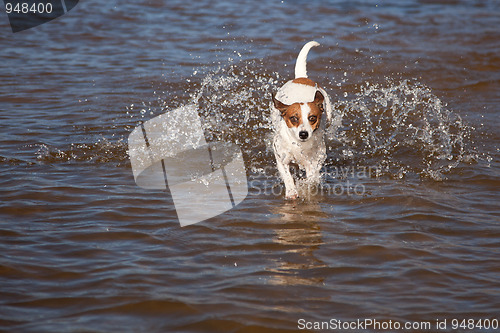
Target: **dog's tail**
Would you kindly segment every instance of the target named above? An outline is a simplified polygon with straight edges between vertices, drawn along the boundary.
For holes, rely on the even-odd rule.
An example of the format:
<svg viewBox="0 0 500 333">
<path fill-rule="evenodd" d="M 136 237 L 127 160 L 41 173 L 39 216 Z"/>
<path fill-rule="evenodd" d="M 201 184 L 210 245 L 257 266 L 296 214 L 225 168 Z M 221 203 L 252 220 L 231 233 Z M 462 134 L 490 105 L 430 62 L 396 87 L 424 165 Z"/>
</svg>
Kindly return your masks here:
<svg viewBox="0 0 500 333">
<path fill-rule="evenodd" d="M 307 78 L 307 73 L 306 69 L 307 61 L 307 57 L 309 50 L 313 47 L 321 45 L 317 42 L 315 41 L 311 41 L 307 43 L 306 43 L 300 51 L 296 61 L 295 70 L 295 78 Z"/>
</svg>

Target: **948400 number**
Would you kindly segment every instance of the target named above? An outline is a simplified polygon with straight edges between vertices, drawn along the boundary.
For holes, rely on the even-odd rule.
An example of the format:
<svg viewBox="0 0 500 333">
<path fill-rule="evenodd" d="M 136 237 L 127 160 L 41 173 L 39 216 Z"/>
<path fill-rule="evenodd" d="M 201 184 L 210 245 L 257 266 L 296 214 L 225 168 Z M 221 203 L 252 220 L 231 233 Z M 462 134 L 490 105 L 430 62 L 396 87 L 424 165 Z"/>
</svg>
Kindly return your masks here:
<svg viewBox="0 0 500 333">
<path fill-rule="evenodd" d="M 34 3 L 30 5 L 29 3 L 18 3 L 14 4 L 6 2 L 5 5 L 6 12 L 7 14 L 14 13 L 20 13 L 24 14 L 33 13 L 48 13 L 48 14 L 52 13 L 53 8 L 51 3 L 50 2 L 46 3 Z"/>
<path fill-rule="evenodd" d="M 459 329 L 470 330 L 479 330 L 483 329 L 488 330 L 492 329 L 497 331 L 499 327 L 499 319 L 482 319 L 477 320 L 471 319 L 462 319 L 464 320 L 453 319 L 451 322 L 452 329 L 455 330 Z"/>
</svg>

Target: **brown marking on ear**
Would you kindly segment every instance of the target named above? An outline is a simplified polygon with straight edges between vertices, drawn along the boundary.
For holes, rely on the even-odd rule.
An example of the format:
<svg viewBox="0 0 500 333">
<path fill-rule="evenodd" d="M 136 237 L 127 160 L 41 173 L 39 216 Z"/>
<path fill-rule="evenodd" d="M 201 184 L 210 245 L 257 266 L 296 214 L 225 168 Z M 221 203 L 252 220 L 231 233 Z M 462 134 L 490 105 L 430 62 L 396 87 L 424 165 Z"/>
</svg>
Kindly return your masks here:
<svg viewBox="0 0 500 333">
<path fill-rule="evenodd" d="M 285 113 L 282 113 L 283 119 L 285 120 L 286 124 L 289 128 L 296 127 L 297 127 L 302 124 L 301 109 L 300 104 L 298 103 L 294 103 L 288 107 Z"/>
<path fill-rule="evenodd" d="M 275 95 L 272 95 L 272 98 L 274 106 L 279 110 L 282 116 L 286 113 L 287 109 L 291 106 L 285 104 L 281 102 L 275 98 Z"/>
<path fill-rule="evenodd" d="M 309 86 L 316 86 L 316 83 L 310 79 L 308 78 L 297 78 L 292 81 L 292 82 L 300 84 L 308 85 Z"/>
<path fill-rule="evenodd" d="M 322 95 L 320 91 L 316 91 L 315 98 L 313 102 L 308 103 L 309 106 L 311 110 L 308 116 L 308 120 L 309 120 L 313 129 L 314 130 L 318 128 L 320 124 L 321 117 L 324 110 L 323 104 L 324 100 L 324 96 Z M 315 121 L 311 121 L 311 119 L 313 120 Z"/>
<path fill-rule="evenodd" d="M 318 90 L 317 90 L 315 94 L 315 97 L 313 103 L 316 104 L 321 111 L 322 113 L 324 110 L 324 97 L 322 93 Z"/>
</svg>

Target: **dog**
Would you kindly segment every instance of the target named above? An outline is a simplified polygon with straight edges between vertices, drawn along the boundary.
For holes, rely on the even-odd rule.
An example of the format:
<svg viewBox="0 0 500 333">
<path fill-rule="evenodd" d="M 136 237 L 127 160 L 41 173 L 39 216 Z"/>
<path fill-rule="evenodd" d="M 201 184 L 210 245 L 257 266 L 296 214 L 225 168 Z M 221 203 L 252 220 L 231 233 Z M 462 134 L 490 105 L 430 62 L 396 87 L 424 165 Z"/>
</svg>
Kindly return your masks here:
<svg viewBox="0 0 500 333">
<path fill-rule="evenodd" d="M 290 172 L 290 164 L 295 163 L 306 172 L 307 181 L 317 185 L 320 181 L 320 171 L 326 158 L 326 147 L 324 138 L 326 122 L 331 120 L 332 108 L 329 98 L 325 91 L 313 81 L 307 77 L 306 67 L 307 63 L 307 56 L 311 48 L 320 45 L 315 41 L 310 41 L 303 46 L 297 58 L 295 68 L 295 79 L 288 81 L 272 96 L 271 111 L 273 125 L 275 129 L 275 134 L 273 140 L 273 148 L 279 173 L 285 185 L 285 198 L 289 200 L 297 199 L 299 195 L 295 182 Z"/>
</svg>

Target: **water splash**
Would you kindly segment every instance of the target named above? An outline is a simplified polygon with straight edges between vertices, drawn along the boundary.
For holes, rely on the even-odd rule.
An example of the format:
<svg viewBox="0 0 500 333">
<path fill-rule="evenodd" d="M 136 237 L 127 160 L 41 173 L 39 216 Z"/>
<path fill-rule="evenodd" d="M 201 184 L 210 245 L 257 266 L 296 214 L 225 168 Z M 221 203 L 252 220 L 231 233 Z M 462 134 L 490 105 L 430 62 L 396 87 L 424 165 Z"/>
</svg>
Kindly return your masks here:
<svg viewBox="0 0 500 333">
<path fill-rule="evenodd" d="M 470 137 L 473 128 L 468 125 L 426 86 L 418 82 L 406 80 L 395 82 L 391 78 L 382 83 L 366 83 L 359 87 L 352 98 L 334 102 L 335 115 L 327 135 L 330 148 L 327 168 L 340 164 L 375 166 L 379 171 L 378 176 L 387 175 L 393 178 L 402 178 L 411 173 L 438 181 L 446 179 L 446 175 L 462 163 L 469 163 L 477 160 L 478 155 L 472 146 Z M 192 102 L 199 105 L 209 139 L 228 140 L 241 145 L 252 165 L 266 166 L 272 163 L 273 158 L 270 142 L 272 135 L 272 126 L 269 120 L 269 95 L 281 84 L 278 73 L 270 73 L 254 62 L 241 65 L 232 65 L 209 74 L 203 79 L 199 88 L 191 94 Z"/>
<path fill-rule="evenodd" d="M 357 88 L 352 97 L 334 102 L 334 116 L 328 131 L 329 156 L 326 168 L 342 164 L 376 167 L 379 171 L 378 176 L 387 175 L 393 178 L 402 178 L 409 173 L 439 181 L 445 179 L 447 174 L 461 164 L 477 160 L 478 155 L 472 147 L 470 136 L 473 128 L 469 126 L 426 86 L 416 81 L 405 80 L 396 82 L 390 79 L 380 83 L 365 83 Z M 284 82 L 277 72 L 270 72 L 258 60 L 227 65 L 209 73 L 198 83 L 193 83 L 188 103 L 198 105 L 207 140 L 233 142 L 241 147 L 248 165 L 252 167 L 252 172 L 275 164 L 271 144 L 273 131 L 270 119 L 269 101 L 272 93 Z"/>
<path fill-rule="evenodd" d="M 470 144 L 470 135 L 473 128 L 464 123 L 461 117 L 448 109 L 446 104 L 433 94 L 430 88 L 418 82 L 406 80 L 398 82 L 387 81 L 383 84 L 366 82 L 350 100 L 338 101 L 335 106 L 342 113 L 343 125 L 339 135 L 342 145 L 332 152 L 337 155 L 331 163 L 350 160 L 358 164 L 376 165 L 386 174 L 399 179 L 409 173 L 413 173 L 436 180 L 446 179 L 445 175 L 463 162 L 468 163 L 475 160 L 477 156 Z"/>
<path fill-rule="evenodd" d="M 388 176 L 394 178 L 402 178 L 410 174 L 439 181 L 445 179 L 447 174 L 462 164 L 477 161 L 479 155 L 472 146 L 471 134 L 474 129 L 468 125 L 425 85 L 415 81 L 395 81 L 387 78 L 385 82 L 365 83 L 356 88 L 354 93 L 344 95 L 344 100 L 333 100 L 334 116 L 327 133 L 328 156 L 326 169 L 341 166 L 366 166 L 378 168 L 377 176 Z M 169 98 L 184 104 L 197 104 L 207 141 L 223 141 L 235 143 L 242 148 L 247 167 L 252 173 L 267 170 L 275 165 L 271 145 L 273 130 L 270 118 L 269 102 L 274 91 L 286 81 L 277 72 L 269 71 L 261 61 L 253 60 L 223 66 L 199 79 L 198 73 L 175 89 L 186 93 L 188 98 Z M 65 150 L 41 145 L 36 160 L 44 162 L 69 161 L 87 161 L 96 162 L 123 161 L 127 159 L 126 145 L 123 138 L 116 142 L 110 142 L 103 138 L 94 143 L 73 143 Z M 166 112 L 171 108 L 164 99 L 158 96 L 154 102 L 143 102 L 126 108 L 127 117 L 132 121 L 140 122 Z M 333 88 L 326 86 L 326 90 L 331 93 Z M 135 127 L 127 123 L 127 129 Z"/>
<path fill-rule="evenodd" d="M 68 162 L 92 162 L 97 163 L 120 162 L 126 161 L 128 157 L 126 153 L 127 146 L 125 141 L 121 139 L 117 141 L 111 141 L 103 137 L 96 141 L 98 142 L 90 143 L 71 143 L 68 147 L 61 149 L 44 144 L 39 144 L 36 154 L 37 161 L 45 163 Z"/>
<path fill-rule="evenodd" d="M 279 75 L 274 72 L 270 72 L 261 64 L 256 61 L 249 62 L 220 68 L 204 77 L 200 85 L 191 95 L 191 103 L 198 105 L 206 136 L 208 141 L 229 141 L 241 146 L 247 160 L 249 159 L 252 164 L 264 162 L 270 155 L 270 142 L 272 135 L 272 125 L 270 119 L 269 103 L 272 93 L 277 88 Z"/>
</svg>

